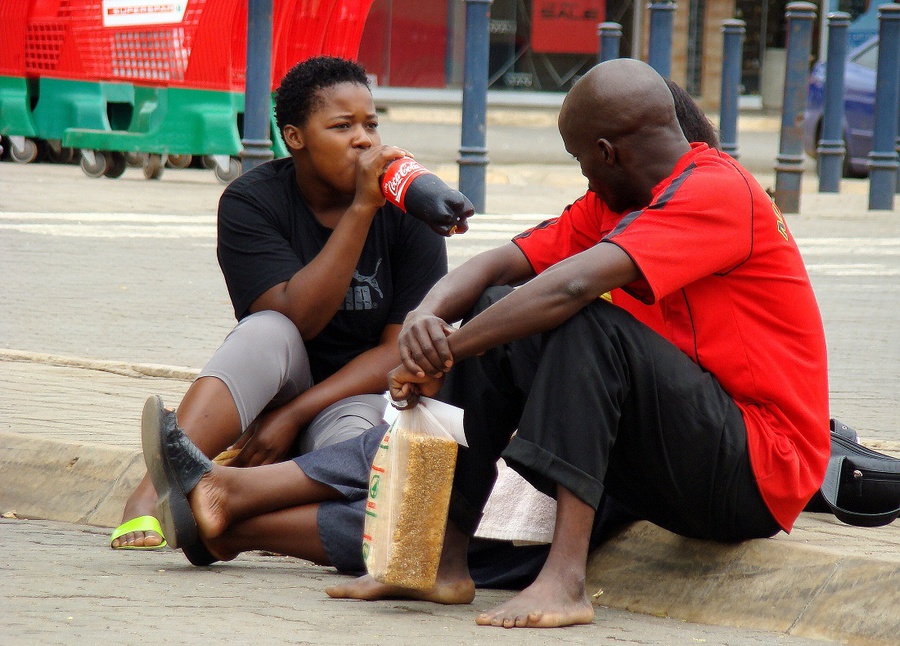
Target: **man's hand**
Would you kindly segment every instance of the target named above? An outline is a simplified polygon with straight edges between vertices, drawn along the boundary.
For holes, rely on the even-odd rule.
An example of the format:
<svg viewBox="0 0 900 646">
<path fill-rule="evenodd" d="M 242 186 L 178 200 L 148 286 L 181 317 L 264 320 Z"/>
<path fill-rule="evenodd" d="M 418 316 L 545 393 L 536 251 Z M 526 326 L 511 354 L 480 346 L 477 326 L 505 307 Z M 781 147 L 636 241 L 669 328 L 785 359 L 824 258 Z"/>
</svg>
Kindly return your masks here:
<svg viewBox="0 0 900 646">
<path fill-rule="evenodd" d="M 412 374 L 421 377 L 428 375 L 438 379 L 453 366 L 453 359 L 447 339 L 456 330 L 443 320 L 431 314 L 421 313 L 414 310 L 407 315 L 398 338 L 401 359 L 405 368 Z"/>
<path fill-rule="evenodd" d="M 441 388 L 443 381 L 443 373 L 438 377 L 410 372 L 404 365 L 400 365 L 388 374 L 388 381 L 390 396 L 396 402 L 403 402 L 402 408 L 410 408 L 416 405 L 420 397 L 424 396 L 429 397 L 434 396 Z"/>
<path fill-rule="evenodd" d="M 237 467 L 256 466 L 270 464 L 284 460 L 297 436 L 299 430 L 296 415 L 282 407 L 260 415 L 250 426 L 245 433 L 232 448 L 241 450 L 228 465 Z"/>
</svg>

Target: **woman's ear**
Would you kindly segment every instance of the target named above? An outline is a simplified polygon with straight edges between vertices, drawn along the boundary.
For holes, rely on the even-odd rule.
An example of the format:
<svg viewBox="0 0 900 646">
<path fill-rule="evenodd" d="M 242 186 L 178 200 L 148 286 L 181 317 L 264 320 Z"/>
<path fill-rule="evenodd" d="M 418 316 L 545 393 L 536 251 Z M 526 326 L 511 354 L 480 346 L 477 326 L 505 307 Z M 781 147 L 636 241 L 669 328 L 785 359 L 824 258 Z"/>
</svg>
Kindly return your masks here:
<svg viewBox="0 0 900 646">
<path fill-rule="evenodd" d="M 304 146 L 303 135 L 300 129 L 296 126 L 289 124 L 283 128 L 283 137 L 288 148 L 292 150 L 301 150 Z"/>
</svg>

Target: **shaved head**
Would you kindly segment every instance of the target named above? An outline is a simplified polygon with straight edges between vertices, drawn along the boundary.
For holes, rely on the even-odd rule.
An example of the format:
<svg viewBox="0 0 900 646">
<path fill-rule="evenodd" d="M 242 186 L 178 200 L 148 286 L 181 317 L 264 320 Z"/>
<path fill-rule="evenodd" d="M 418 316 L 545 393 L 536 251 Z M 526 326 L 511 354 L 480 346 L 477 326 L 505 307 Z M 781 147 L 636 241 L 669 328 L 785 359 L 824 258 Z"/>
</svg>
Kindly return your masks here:
<svg viewBox="0 0 900 646">
<path fill-rule="evenodd" d="M 565 99 L 560 116 L 560 126 L 572 127 L 580 136 L 599 137 L 613 139 L 632 134 L 645 129 L 678 128 L 673 97 L 664 79 L 646 63 L 633 59 L 615 59 L 595 66 L 575 84 Z"/>
<path fill-rule="evenodd" d="M 614 59 L 595 66 L 574 85 L 565 98 L 559 116 L 559 129 L 567 150 L 578 160 L 591 188 L 616 210 L 641 208 L 649 203 L 653 186 L 670 174 L 677 162 L 690 148 L 677 119 L 673 96 L 665 80 L 647 64 L 634 59 Z"/>
</svg>

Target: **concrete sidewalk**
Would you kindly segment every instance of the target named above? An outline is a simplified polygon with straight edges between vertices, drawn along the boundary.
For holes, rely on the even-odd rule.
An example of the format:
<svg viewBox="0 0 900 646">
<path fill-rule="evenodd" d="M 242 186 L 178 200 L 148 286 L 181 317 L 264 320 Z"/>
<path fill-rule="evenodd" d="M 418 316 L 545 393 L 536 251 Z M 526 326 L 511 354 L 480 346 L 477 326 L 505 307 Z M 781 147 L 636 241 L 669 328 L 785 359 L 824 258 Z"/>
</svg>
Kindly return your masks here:
<svg viewBox="0 0 900 646">
<path fill-rule="evenodd" d="M 125 499 L 144 472 L 137 429 L 141 407 L 146 395 L 159 393 L 168 404 L 177 404 L 195 373 L 234 323 L 214 255 L 215 231 L 212 217 L 221 186 L 201 171 L 170 171 L 159 183 L 145 182 L 133 168 L 117 181 L 87 179 L 76 167 L 0 165 L 0 301 L 5 305 L 0 324 L 0 513 L 108 528 L 118 524 Z M 792 535 L 728 546 L 680 538 L 641 522 L 599 549 L 591 558 L 588 586 L 600 605 L 692 621 L 864 644 L 897 644 L 900 637 L 900 523 L 873 529 L 852 528 L 824 515 L 803 514 Z M 869 446 L 900 455 L 900 427 L 896 396 L 900 383 L 900 214 L 865 211 L 865 182 L 847 182 L 841 196 L 816 196 L 813 178 L 806 177 L 801 212 L 787 219 L 800 245 L 822 308 L 830 354 L 832 413 L 855 427 Z M 583 191 L 583 181 L 571 164 L 494 164 L 489 174 L 488 214 L 475 217 L 470 233 L 450 239 L 450 253 L 453 266 L 556 212 Z M 588 629 L 569 633 L 568 643 L 596 643 L 603 633 Z M 122 556 L 106 549 L 105 532 L 94 536 L 99 559 Z M 442 608 L 418 618 L 441 623 Z M 762 171 L 758 174 L 764 186 L 773 180 Z M 333 618 L 304 618 L 314 625 Z M 444 178 L 452 181 L 449 163 Z"/>
</svg>

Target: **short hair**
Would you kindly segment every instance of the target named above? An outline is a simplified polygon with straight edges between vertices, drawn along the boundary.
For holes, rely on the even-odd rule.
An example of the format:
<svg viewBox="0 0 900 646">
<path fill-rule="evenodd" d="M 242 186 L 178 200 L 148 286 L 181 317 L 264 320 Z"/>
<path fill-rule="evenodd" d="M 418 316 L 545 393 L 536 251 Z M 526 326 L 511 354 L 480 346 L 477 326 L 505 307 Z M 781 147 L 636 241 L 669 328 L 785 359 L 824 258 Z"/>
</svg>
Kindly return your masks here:
<svg viewBox="0 0 900 646">
<path fill-rule="evenodd" d="M 277 126 L 281 134 L 286 125 L 304 126 L 313 111 L 317 109 L 321 101 L 320 91 L 342 83 L 354 83 L 369 88 L 369 80 L 363 67 L 354 61 L 330 56 L 317 56 L 298 63 L 286 73 L 275 93 L 275 117 Z"/>
<path fill-rule="evenodd" d="M 672 94 L 677 118 L 686 139 L 691 143 L 698 142 L 706 143 L 712 148 L 719 148 L 719 140 L 716 130 L 707 117 L 687 91 L 671 80 L 665 79 Z"/>
</svg>

